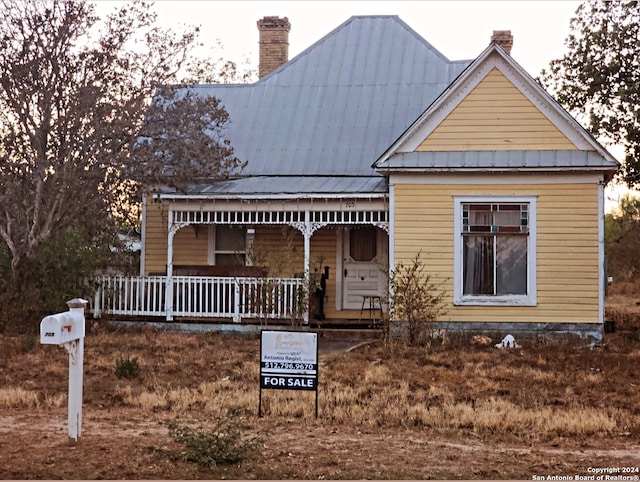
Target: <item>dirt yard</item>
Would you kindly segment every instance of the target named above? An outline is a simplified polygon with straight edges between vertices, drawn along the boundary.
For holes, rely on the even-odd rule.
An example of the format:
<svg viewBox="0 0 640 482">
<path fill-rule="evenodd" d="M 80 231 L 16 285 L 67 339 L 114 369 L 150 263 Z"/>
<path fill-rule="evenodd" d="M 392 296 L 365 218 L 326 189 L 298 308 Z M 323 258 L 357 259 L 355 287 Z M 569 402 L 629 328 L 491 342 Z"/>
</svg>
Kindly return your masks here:
<svg viewBox="0 0 640 482">
<path fill-rule="evenodd" d="M 640 463 L 640 325 L 620 322 L 620 328 L 595 347 L 584 343 L 561 343 L 544 338 L 522 341 L 520 349 L 502 350 L 470 338 L 450 336 L 426 346 L 414 347 L 376 342 L 345 350 L 346 344 L 332 344 L 320 339 L 319 419 L 314 418 L 314 392 L 263 391 L 264 417 L 257 417 L 259 393 L 259 340 L 254 336 L 238 336 L 113 330 L 103 325 L 91 326 L 86 337 L 82 438 L 78 445 L 68 441 L 66 403 L 68 355 L 61 347 L 41 345 L 30 337 L 0 338 L 0 479 L 529 479 L 552 476 L 590 477 L 594 480 L 638 480 Z M 236 464 L 205 467 L 169 456 L 181 449 L 169 435 L 167 422 L 206 427 L 231 413 L 243 424 L 245 437 L 258 436 L 262 441 L 248 459 Z M 134 361 L 140 371 L 127 378 L 115 373 L 124 360 Z"/>
</svg>

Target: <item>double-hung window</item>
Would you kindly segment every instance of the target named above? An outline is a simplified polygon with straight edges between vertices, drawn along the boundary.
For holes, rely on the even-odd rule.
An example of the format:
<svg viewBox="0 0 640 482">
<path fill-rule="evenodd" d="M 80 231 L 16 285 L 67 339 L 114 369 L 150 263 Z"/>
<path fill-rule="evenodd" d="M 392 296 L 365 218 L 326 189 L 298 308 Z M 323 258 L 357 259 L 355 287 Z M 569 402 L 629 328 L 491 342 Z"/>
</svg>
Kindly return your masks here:
<svg viewBox="0 0 640 482">
<path fill-rule="evenodd" d="M 219 266 L 244 266 L 246 263 L 247 252 L 246 243 L 246 234 L 244 226 L 228 225 L 210 225 L 209 238 L 209 264 Z"/>
<path fill-rule="evenodd" d="M 454 303 L 462 305 L 478 305 L 482 304 L 505 305 L 536 305 L 536 230 L 536 197 L 455 197 L 455 220 L 454 263 L 455 267 L 454 284 Z"/>
</svg>

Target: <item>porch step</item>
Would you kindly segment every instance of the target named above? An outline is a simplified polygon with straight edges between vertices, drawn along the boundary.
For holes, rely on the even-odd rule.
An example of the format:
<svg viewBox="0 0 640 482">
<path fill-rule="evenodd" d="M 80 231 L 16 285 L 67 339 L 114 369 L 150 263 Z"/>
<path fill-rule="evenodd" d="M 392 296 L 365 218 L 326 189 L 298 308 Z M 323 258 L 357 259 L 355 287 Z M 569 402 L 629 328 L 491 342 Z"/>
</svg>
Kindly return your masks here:
<svg viewBox="0 0 640 482">
<path fill-rule="evenodd" d="M 376 340 L 382 338 L 382 331 L 377 329 L 359 328 L 319 328 L 318 332 L 320 340 L 343 341 L 357 341 Z"/>
</svg>

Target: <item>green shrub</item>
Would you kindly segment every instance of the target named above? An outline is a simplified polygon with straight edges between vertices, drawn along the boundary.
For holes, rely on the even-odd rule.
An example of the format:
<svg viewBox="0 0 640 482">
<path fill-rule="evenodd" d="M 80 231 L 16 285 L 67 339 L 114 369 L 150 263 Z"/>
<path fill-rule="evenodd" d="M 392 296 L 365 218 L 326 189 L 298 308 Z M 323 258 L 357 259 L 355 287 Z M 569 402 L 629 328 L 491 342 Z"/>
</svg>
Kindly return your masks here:
<svg viewBox="0 0 640 482">
<path fill-rule="evenodd" d="M 430 327 L 430 322 L 436 322 L 447 313 L 444 301 L 447 292 L 443 289 L 444 280 L 441 284 L 434 283 L 426 272 L 426 267 L 421 258 L 421 251 L 406 265 L 400 261 L 390 273 L 391 308 L 393 321 L 406 323 L 406 334 L 409 344 L 417 344 L 424 341 L 425 333 Z"/>
<path fill-rule="evenodd" d="M 122 358 L 118 358 L 116 361 L 116 367 L 115 371 L 116 375 L 120 378 L 134 378 L 138 376 L 140 371 L 138 361 L 138 357 L 130 358 L 128 355 L 126 359 Z"/>
<path fill-rule="evenodd" d="M 195 428 L 191 428 L 185 425 L 178 425 L 172 422 L 168 422 L 169 434 L 173 441 L 182 446 L 180 450 L 169 453 L 171 459 L 192 462 L 204 467 L 213 467 L 219 465 L 227 465 L 234 464 L 251 458 L 262 444 L 262 440 L 258 437 L 242 437 L 245 427 L 237 416 L 218 417 L 211 429 L 205 428 L 201 425 Z"/>
</svg>

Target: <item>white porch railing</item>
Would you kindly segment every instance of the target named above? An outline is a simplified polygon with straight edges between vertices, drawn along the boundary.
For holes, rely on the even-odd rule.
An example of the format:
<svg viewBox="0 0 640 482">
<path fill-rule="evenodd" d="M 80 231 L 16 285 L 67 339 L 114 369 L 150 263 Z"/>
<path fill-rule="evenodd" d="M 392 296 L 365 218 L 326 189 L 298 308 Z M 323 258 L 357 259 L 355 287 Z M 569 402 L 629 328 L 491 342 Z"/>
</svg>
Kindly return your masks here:
<svg viewBox="0 0 640 482">
<path fill-rule="evenodd" d="M 305 302 L 304 280 L 299 278 L 266 278 L 187 276 L 172 276 L 173 305 L 171 315 L 176 316 L 202 318 L 229 318 L 236 322 L 246 319 L 302 319 Z M 165 300 L 167 276 L 98 276 L 94 305 L 94 317 L 99 317 L 103 314 L 138 316 L 166 316 Z"/>
</svg>

